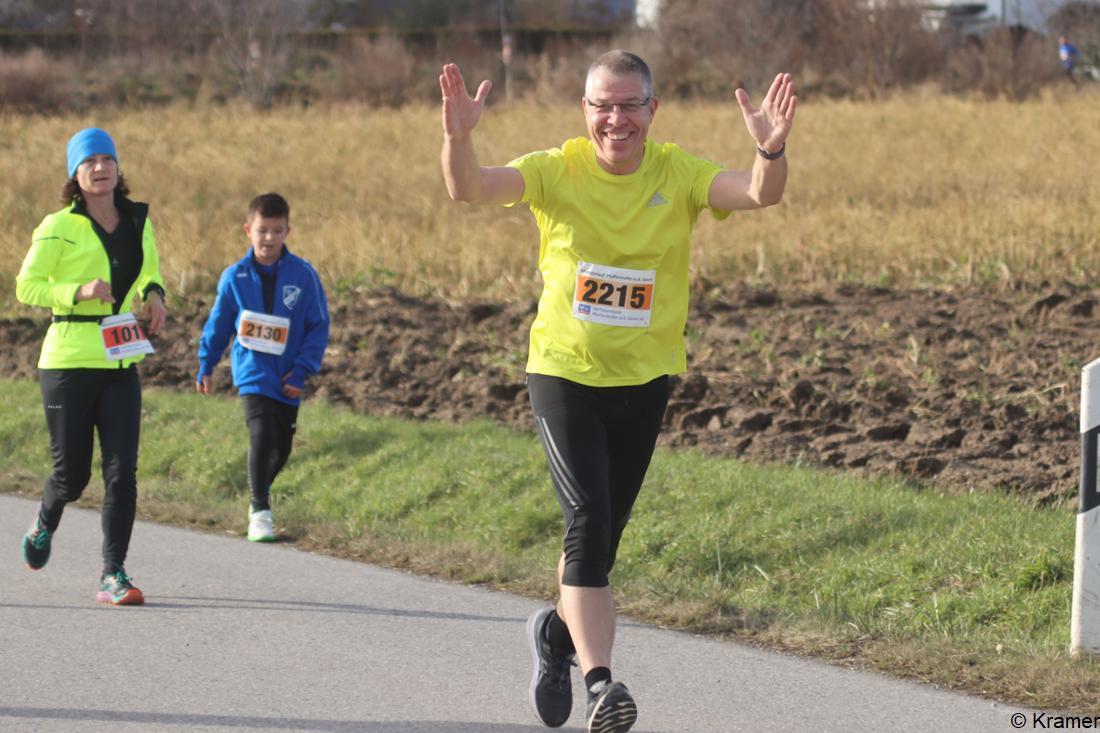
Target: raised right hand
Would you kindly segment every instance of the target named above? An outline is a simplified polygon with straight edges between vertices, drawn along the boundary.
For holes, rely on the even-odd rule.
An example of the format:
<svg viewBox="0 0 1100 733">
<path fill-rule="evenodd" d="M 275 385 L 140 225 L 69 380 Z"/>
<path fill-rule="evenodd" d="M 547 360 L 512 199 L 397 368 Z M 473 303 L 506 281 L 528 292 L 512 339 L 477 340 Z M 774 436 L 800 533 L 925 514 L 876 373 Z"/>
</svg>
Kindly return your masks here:
<svg viewBox="0 0 1100 733">
<path fill-rule="evenodd" d="M 453 140 L 466 138 L 478 123 L 485 101 L 493 84 L 485 79 L 479 86 L 475 97 L 471 98 L 467 92 L 462 75 L 456 64 L 451 63 L 445 65 L 439 78 L 442 95 L 442 122 L 444 135 Z"/>
<path fill-rule="evenodd" d="M 101 279 L 98 278 L 81 286 L 76 293 L 75 300 L 79 302 L 98 298 L 101 302 L 114 303 L 115 300 L 111 293 L 111 286 Z"/>
</svg>

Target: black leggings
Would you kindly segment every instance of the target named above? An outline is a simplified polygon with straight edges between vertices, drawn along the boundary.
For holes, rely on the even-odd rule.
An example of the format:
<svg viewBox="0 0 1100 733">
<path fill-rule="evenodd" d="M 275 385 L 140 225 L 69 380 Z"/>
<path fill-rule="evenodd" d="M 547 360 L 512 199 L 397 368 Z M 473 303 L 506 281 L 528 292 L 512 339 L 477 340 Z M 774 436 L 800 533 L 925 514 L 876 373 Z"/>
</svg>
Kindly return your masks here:
<svg viewBox="0 0 1100 733">
<path fill-rule="evenodd" d="M 667 375 L 642 385 L 621 387 L 590 387 L 557 377 L 528 374 L 528 389 L 538 431 L 550 467 L 552 480 L 565 520 L 563 585 L 600 588 L 608 585 L 608 573 L 614 565 L 617 549 L 650 462 L 668 400 L 669 382 Z"/>
<path fill-rule="evenodd" d="M 39 378 L 50 442 L 54 473 L 45 482 L 39 518 L 49 531 L 56 531 L 66 504 L 80 498 L 90 479 L 95 431 L 99 437 L 105 493 L 101 517 L 103 533 L 102 553 L 105 572 L 112 572 L 115 565 L 122 565 L 126 559 L 136 511 L 136 477 L 141 410 L 141 387 L 136 367 L 120 369 L 40 369 Z"/>
<path fill-rule="evenodd" d="M 270 510 L 270 487 L 289 458 L 296 427 L 298 407 L 259 394 L 244 394 L 242 400 L 245 420 L 250 433 L 250 445 L 248 457 L 248 478 L 251 497 L 251 507 L 253 511 Z"/>
</svg>

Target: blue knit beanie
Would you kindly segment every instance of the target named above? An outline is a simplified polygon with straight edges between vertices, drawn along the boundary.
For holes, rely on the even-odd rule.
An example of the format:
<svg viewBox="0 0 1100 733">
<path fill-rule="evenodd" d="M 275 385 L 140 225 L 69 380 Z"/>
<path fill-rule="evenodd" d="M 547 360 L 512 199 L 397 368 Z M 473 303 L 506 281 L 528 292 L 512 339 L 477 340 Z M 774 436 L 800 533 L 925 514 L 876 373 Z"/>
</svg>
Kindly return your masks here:
<svg viewBox="0 0 1100 733">
<path fill-rule="evenodd" d="M 73 135 L 66 147 L 68 176 L 72 178 L 80 164 L 91 156 L 102 154 L 110 155 L 118 164 L 118 157 L 114 142 L 107 132 L 98 128 L 86 128 Z"/>
</svg>

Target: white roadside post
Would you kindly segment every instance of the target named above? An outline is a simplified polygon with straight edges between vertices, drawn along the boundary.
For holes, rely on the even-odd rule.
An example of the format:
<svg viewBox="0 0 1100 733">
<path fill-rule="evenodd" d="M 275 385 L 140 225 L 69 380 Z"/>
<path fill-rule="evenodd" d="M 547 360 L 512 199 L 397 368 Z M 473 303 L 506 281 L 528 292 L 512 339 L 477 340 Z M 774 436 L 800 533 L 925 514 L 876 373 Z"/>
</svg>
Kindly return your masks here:
<svg viewBox="0 0 1100 733">
<path fill-rule="evenodd" d="M 1098 443 L 1100 439 L 1100 358 L 1082 368 L 1080 422 L 1081 444 L 1081 472 L 1079 490 L 1079 508 L 1076 520 L 1076 529 L 1070 651 L 1072 655 L 1100 655 L 1100 492 L 1097 485 L 1098 469 Z"/>
</svg>

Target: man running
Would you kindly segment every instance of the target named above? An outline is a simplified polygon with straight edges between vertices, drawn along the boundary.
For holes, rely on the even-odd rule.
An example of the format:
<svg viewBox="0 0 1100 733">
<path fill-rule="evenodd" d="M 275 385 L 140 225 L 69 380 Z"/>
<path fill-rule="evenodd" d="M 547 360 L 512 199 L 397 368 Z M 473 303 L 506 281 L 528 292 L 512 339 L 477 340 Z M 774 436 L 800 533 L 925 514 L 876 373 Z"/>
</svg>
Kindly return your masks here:
<svg viewBox="0 0 1100 733">
<path fill-rule="evenodd" d="M 725 170 L 672 144 L 649 141 L 647 135 L 658 106 L 648 65 L 634 53 L 616 49 L 601 56 L 589 68 L 581 104 L 589 135 L 568 140 L 559 148 L 530 153 L 502 166 L 480 166 L 471 140 L 492 84 L 484 80 L 471 99 L 457 65 L 447 64 L 440 75 L 443 131 L 442 168 L 451 199 L 473 203 L 510 205 L 527 202 L 540 228 L 539 267 L 545 284 L 530 335 L 528 388 L 535 419 L 565 521 L 564 549 L 558 564 L 559 598 L 556 606 L 535 612 L 526 624 L 534 669 L 529 698 L 540 720 L 549 727 L 563 726 L 572 712 L 570 668 L 578 659 L 588 695 L 586 726 L 591 733 L 622 733 L 632 727 L 638 712 L 626 685 L 612 679 L 611 662 L 616 612 L 608 575 L 655 446 L 668 398 L 669 376 L 686 371 L 684 332 L 688 308 L 690 234 L 700 212 L 707 207 L 720 220 L 734 210 L 755 209 L 780 203 L 787 177 L 785 146 L 796 110 L 795 86 L 790 74 L 778 74 L 758 109 L 741 88 L 734 92 L 757 152 L 751 171 Z"/>
</svg>

